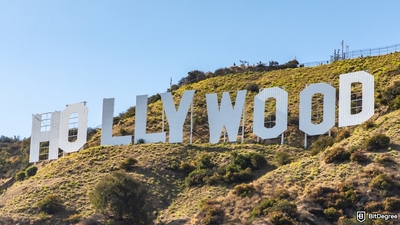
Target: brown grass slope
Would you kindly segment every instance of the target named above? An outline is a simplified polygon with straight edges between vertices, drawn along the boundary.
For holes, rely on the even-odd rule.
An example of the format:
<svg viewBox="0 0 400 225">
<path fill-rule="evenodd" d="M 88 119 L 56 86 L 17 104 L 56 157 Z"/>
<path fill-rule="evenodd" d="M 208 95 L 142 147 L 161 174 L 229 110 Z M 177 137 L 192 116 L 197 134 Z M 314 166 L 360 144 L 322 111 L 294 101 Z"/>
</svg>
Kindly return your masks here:
<svg viewBox="0 0 400 225">
<path fill-rule="evenodd" d="M 5 221 L 15 221 L 40 224 L 73 224 L 82 219 L 96 215 L 88 199 L 88 193 L 92 191 L 95 184 L 106 174 L 119 169 L 120 163 L 129 156 L 138 160 L 138 164 L 128 172 L 133 174 L 145 184 L 150 194 L 149 200 L 154 207 L 154 223 L 165 224 L 207 224 L 207 210 L 204 206 L 204 199 L 208 199 L 216 210 L 215 217 L 219 224 L 270 224 L 272 213 L 258 217 L 251 213 L 263 199 L 275 198 L 280 187 L 288 191 L 287 201 L 294 202 L 298 208 L 293 223 L 302 221 L 306 224 L 332 224 L 352 214 L 356 207 L 365 207 L 376 203 L 378 212 L 386 212 L 384 202 L 389 198 L 399 198 L 397 189 L 399 162 L 399 110 L 389 112 L 388 107 L 380 103 L 381 94 L 395 81 L 400 79 L 400 53 L 394 53 L 389 55 L 341 61 L 312 68 L 303 68 L 280 70 L 261 73 L 238 74 L 210 78 L 203 81 L 182 87 L 174 92 L 174 98 L 176 105 L 184 90 L 196 90 L 194 102 L 194 145 L 188 145 L 188 133 L 185 133 L 184 144 L 148 144 L 121 146 L 99 146 L 100 133 L 96 134 L 88 144 L 89 148 L 51 162 L 45 162 L 36 175 L 7 189 L 0 198 L 0 216 Z M 330 82 L 337 88 L 340 74 L 367 69 L 375 77 L 376 111 L 373 119 L 375 126 L 368 129 L 362 126 L 349 128 L 350 137 L 335 142 L 332 146 L 322 150 L 319 154 L 312 156 L 310 151 L 303 148 L 303 133 L 299 131 L 296 124 L 291 124 L 285 134 L 285 145 L 278 146 L 279 140 L 266 141 L 262 144 L 256 144 L 256 138 L 251 133 L 253 100 L 256 93 L 248 92 L 246 97 L 245 144 L 224 144 L 214 145 L 208 144 L 208 131 L 205 93 L 218 93 L 220 97 L 223 91 L 245 90 L 249 83 L 257 84 L 260 88 L 278 86 L 285 87 L 289 94 L 289 115 L 298 118 L 299 94 L 309 83 Z M 268 165 L 255 172 L 255 180 L 251 183 L 256 189 L 243 198 L 233 192 L 236 183 L 230 184 L 220 183 L 211 185 L 185 186 L 184 179 L 188 174 L 176 169 L 181 162 L 196 163 L 204 155 L 211 155 L 213 161 L 218 165 L 226 165 L 231 151 L 246 152 L 260 152 L 266 159 Z M 362 143 L 375 133 L 387 134 L 391 141 L 390 151 L 386 150 L 365 153 L 369 160 L 362 162 L 346 160 L 342 162 L 325 163 L 326 155 L 335 148 L 341 147 L 345 149 L 362 149 Z M 335 190 L 339 190 L 343 182 L 350 182 L 358 197 L 352 202 L 353 206 L 339 213 L 343 218 L 328 218 L 323 214 L 324 210 L 337 205 L 325 205 L 321 203 L 321 196 L 312 194 L 321 192 L 335 200 Z M 53 215 L 41 215 L 35 207 L 35 203 L 52 193 L 60 195 L 64 206 L 64 211 Z M 161 100 L 148 105 L 148 132 L 161 132 Z M 114 135 L 120 135 L 122 129 L 130 134 L 134 133 L 134 116 L 123 120 L 114 126 Z M 389 174 L 392 189 L 382 189 L 371 184 L 379 174 Z M 276 159 L 276 151 L 288 153 L 292 163 L 282 165 Z M 334 137 L 342 129 L 336 127 L 331 130 Z M 311 137 L 312 142 L 319 137 Z M 236 97 L 234 92 L 230 98 Z"/>
</svg>

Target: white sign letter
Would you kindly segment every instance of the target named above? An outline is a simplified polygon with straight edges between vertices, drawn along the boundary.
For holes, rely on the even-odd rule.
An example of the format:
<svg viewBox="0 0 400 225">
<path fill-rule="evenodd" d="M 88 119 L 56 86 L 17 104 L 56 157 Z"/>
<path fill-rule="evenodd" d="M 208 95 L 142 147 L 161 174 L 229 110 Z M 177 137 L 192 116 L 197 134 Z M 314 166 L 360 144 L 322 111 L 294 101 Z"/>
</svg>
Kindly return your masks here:
<svg viewBox="0 0 400 225">
<path fill-rule="evenodd" d="M 326 83 L 320 83 L 316 84 L 312 84 L 305 88 L 300 94 L 300 120 L 299 129 L 308 134 L 309 135 L 317 135 L 326 133 L 330 129 L 334 126 L 335 122 L 335 104 L 336 92 L 335 88 L 330 85 Z M 323 94 L 323 121 L 319 124 L 314 124 L 311 122 L 312 100 L 312 96 L 318 93 Z"/>
<path fill-rule="evenodd" d="M 169 143 L 178 143 L 182 142 L 183 130 L 183 125 L 188 112 L 189 107 L 192 101 L 194 94 L 195 90 L 189 90 L 184 92 L 177 111 L 174 102 L 172 98 L 172 94 L 168 92 L 160 94 L 162 100 L 163 106 L 165 110 L 170 130 L 169 135 Z"/>
<path fill-rule="evenodd" d="M 44 114 L 37 114 L 32 116 L 32 128 L 30 148 L 30 155 L 29 162 L 38 162 L 39 160 L 40 147 L 40 143 L 43 142 L 49 141 L 49 148 L 48 159 L 58 159 L 58 144 L 60 116 L 60 112 L 52 112 L 51 117 L 47 119 L 43 119 L 42 115 L 50 115 L 46 113 Z M 42 127 L 46 129 L 42 132 Z"/>
<path fill-rule="evenodd" d="M 253 133 L 260 137 L 264 139 L 273 138 L 277 137 L 287 129 L 287 117 L 288 97 L 288 93 L 280 88 L 276 87 L 271 88 L 263 89 L 260 93 L 255 96 L 254 101 L 253 130 Z M 264 125 L 265 120 L 264 119 L 265 105 L 265 101 L 269 98 L 276 98 L 276 123 L 274 127 L 270 128 L 266 128 Z"/>
<path fill-rule="evenodd" d="M 60 120 L 59 147 L 64 151 L 68 153 L 75 152 L 79 150 L 87 141 L 87 131 L 88 113 L 88 109 L 86 105 L 81 103 L 77 103 L 75 104 L 71 104 L 66 107 L 61 114 Z M 78 120 L 78 132 L 77 139 L 73 142 L 68 141 L 69 134 L 69 126 L 70 114 L 76 113 L 79 115 Z"/>
<path fill-rule="evenodd" d="M 136 110 L 135 131 L 135 138 L 134 143 L 138 143 L 139 139 L 143 139 L 146 143 L 159 142 L 165 142 L 166 138 L 166 133 L 164 132 L 148 134 L 146 134 L 147 114 L 147 95 L 138 95 L 140 96 L 136 96 Z"/>
<path fill-rule="evenodd" d="M 103 108 L 102 123 L 101 144 L 102 145 L 126 145 L 130 144 L 132 140 L 132 136 L 131 135 L 115 137 L 112 137 L 113 116 L 114 110 L 114 98 L 104 98 L 103 101 Z"/>
<path fill-rule="evenodd" d="M 222 128 L 225 126 L 230 142 L 235 142 L 237 138 L 240 122 L 241 117 L 244 107 L 246 94 L 247 90 L 237 91 L 237 93 L 234 110 L 232 107 L 232 103 L 230 97 L 229 92 L 224 92 L 222 97 L 220 109 L 218 109 L 218 99 L 217 94 L 206 94 L 206 98 L 208 115 L 210 134 L 210 143 L 218 143 L 220 136 Z"/>
<path fill-rule="evenodd" d="M 339 127 L 349 126 L 353 125 L 357 125 L 362 123 L 372 117 L 374 113 L 374 76 L 364 71 L 357 72 L 349 73 L 341 75 L 340 74 L 339 96 Z M 357 114 L 351 114 L 351 84 L 359 81 L 362 85 L 362 111 Z"/>
</svg>

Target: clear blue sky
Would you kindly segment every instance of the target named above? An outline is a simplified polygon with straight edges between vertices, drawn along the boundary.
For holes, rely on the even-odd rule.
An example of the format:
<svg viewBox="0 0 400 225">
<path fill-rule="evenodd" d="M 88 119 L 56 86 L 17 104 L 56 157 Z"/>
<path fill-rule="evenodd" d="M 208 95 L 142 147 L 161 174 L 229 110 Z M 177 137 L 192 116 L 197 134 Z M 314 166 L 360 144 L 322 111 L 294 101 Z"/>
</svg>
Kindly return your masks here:
<svg viewBox="0 0 400 225">
<path fill-rule="evenodd" d="M 134 105 L 136 95 L 164 92 L 169 86 L 170 77 L 176 82 L 192 70 L 212 71 L 245 60 L 251 63 L 274 61 L 284 63 L 296 57 L 302 63 L 329 59 L 334 49 L 338 49 L 342 40 L 353 50 L 386 46 L 400 43 L 399 15 L 400 1 L 290 1 L 286 0 L 262 1 L 212 1 L 208 0 L 198 1 L 181 0 L 159 1 L 148 0 L 144 1 L 9 1 L 0 1 L 0 79 L 1 86 L 0 135 L 30 137 L 32 114 L 61 110 L 68 104 L 86 101 L 89 109 L 89 127 L 95 127 L 101 124 L 102 98 L 115 97 L 115 115 Z"/>
</svg>

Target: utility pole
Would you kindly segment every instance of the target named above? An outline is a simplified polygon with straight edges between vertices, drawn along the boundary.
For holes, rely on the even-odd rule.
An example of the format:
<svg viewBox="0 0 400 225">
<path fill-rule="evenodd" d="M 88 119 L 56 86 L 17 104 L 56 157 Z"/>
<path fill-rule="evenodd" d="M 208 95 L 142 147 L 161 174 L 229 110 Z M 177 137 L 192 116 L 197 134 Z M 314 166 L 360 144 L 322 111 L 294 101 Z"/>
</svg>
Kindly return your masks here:
<svg viewBox="0 0 400 225">
<path fill-rule="evenodd" d="M 341 43 L 342 47 L 342 59 L 344 59 L 344 41 L 343 39 Z"/>
</svg>

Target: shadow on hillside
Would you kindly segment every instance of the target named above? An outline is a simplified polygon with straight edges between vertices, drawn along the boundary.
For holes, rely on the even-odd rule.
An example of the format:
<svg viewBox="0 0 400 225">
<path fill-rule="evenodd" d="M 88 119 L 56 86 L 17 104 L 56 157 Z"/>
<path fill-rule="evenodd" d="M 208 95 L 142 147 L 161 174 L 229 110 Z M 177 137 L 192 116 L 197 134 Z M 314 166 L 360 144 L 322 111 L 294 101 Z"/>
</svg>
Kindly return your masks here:
<svg viewBox="0 0 400 225">
<path fill-rule="evenodd" d="M 398 144 L 390 144 L 389 146 L 392 150 L 399 151 L 400 151 L 400 145 Z"/>
<path fill-rule="evenodd" d="M 265 174 L 270 172 L 278 168 L 279 167 L 277 167 L 273 165 L 268 164 L 263 167 L 257 170 L 253 170 L 254 178 L 254 180 L 256 180 L 265 175 Z"/>
<path fill-rule="evenodd" d="M 184 225 L 188 223 L 190 221 L 187 219 L 175 219 L 177 220 L 173 220 L 166 225 Z"/>
<path fill-rule="evenodd" d="M 178 180 L 182 179 L 180 174 L 172 171 L 165 172 L 167 174 L 157 173 L 160 172 L 155 170 L 151 170 L 144 168 L 137 167 L 131 170 L 140 175 L 143 175 L 147 180 L 143 183 L 147 183 L 148 191 L 149 196 L 151 196 L 153 205 L 155 209 L 163 209 L 167 208 L 172 204 L 173 200 L 177 197 L 181 190 L 181 188 L 177 186 L 179 185 L 173 184 Z M 173 174 L 175 178 L 171 178 Z"/>
</svg>

